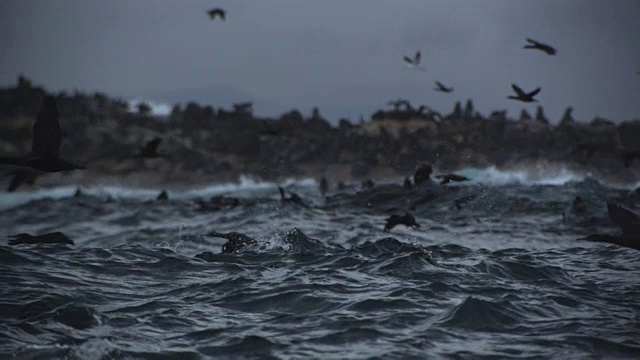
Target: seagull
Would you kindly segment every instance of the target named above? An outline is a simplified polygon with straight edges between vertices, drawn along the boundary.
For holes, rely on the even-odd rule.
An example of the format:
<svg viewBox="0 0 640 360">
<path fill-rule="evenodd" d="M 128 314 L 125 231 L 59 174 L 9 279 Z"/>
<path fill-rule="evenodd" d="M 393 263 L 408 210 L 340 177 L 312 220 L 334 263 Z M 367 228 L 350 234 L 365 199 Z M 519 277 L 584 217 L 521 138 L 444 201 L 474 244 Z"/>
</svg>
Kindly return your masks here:
<svg viewBox="0 0 640 360">
<path fill-rule="evenodd" d="M 548 54 L 549 55 L 555 55 L 556 53 L 556 49 L 551 46 L 547 44 L 544 44 L 532 39 L 528 38 L 526 39 L 529 44 L 525 45 L 524 48 L 527 49 L 537 49 L 542 51 Z"/>
<path fill-rule="evenodd" d="M 401 216 L 396 214 L 391 215 L 390 217 L 386 219 L 386 223 L 384 229 L 385 232 L 390 231 L 394 227 L 401 224 L 410 227 L 416 228 L 420 228 L 420 225 L 416 221 L 412 214 L 408 213 L 408 212 Z"/>
<path fill-rule="evenodd" d="M 61 144 L 62 134 L 59 124 L 59 114 L 55 99 L 52 95 L 47 95 L 44 100 L 33 126 L 32 150 L 28 154 L 23 157 L 6 157 L 0 158 L 0 164 L 18 171 L 27 171 L 33 173 L 59 172 L 86 168 L 75 165 L 63 159 L 59 155 L 59 149 Z"/>
<path fill-rule="evenodd" d="M 435 82 L 437 86 L 434 90 L 440 92 L 446 93 L 450 93 L 453 92 L 454 89 L 451 87 L 447 87 L 440 82 L 439 81 L 435 81 Z"/>
<path fill-rule="evenodd" d="M 512 88 L 518 96 L 510 96 L 506 97 L 509 99 L 518 100 L 524 102 L 537 102 L 537 100 L 533 99 L 534 96 L 540 92 L 541 88 L 538 88 L 529 93 L 525 93 L 521 88 L 514 84 L 512 84 Z"/>
<path fill-rule="evenodd" d="M 211 20 L 215 20 L 216 16 L 219 16 L 221 20 L 225 21 L 226 11 L 220 8 L 215 8 L 210 10 L 209 9 L 208 13 Z"/>
<path fill-rule="evenodd" d="M 162 141 L 162 139 L 157 137 L 152 140 L 148 142 L 147 143 L 143 148 L 142 146 L 140 153 L 135 157 L 151 159 L 161 157 L 162 155 L 158 153 L 157 149 Z"/>
<path fill-rule="evenodd" d="M 416 69 L 424 71 L 425 70 L 424 68 L 420 66 L 421 58 L 421 52 L 417 51 L 412 60 L 409 56 L 404 56 L 403 59 L 404 63 L 408 66 L 413 68 Z"/>
</svg>

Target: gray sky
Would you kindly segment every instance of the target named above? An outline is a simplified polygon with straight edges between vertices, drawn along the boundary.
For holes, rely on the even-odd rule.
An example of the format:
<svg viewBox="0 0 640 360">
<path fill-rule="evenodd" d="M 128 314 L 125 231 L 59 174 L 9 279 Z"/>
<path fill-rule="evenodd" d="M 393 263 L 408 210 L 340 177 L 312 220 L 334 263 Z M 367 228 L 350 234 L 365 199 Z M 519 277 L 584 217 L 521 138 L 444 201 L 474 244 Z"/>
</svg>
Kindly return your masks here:
<svg viewBox="0 0 640 360">
<path fill-rule="evenodd" d="M 211 98 L 207 103 L 229 107 L 229 101 L 255 100 L 258 114 L 270 115 L 296 107 L 307 114 L 315 104 L 334 123 L 339 117 L 366 118 L 389 100 L 402 97 L 448 114 L 457 100 L 473 99 L 477 110 L 486 115 L 493 110 L 508 109 L 511 116 L 516 118 L 523 106 L 533 113 L 536 107 L 507 100 L 512 81 L 527 90 L 543 87 L 538 97 L 552 123 L 558 120 L 566 106 L 574 106 L 574 117 L 588 122 L 598 115 L 618 122 L 640 117 L 640 24 L 640 0 L 552 0 L 548 1 L 498 0 L 387 1 L 371 0 L 209 1 L 47 0 L 0 0 L 0 85 L 13 84 L 19 72 L 50 89 L 100 90 L 112 95 L 165 97 L 174 90 L 210 89 Z M 559 50 L 556 57 L 523 48 L 527 36 L 552 44 Z M 412 70 L 403 65 L 401 56 L 413 54 L 421 49 L 424 72 Z M 227 9 L 227 21 L 210 22 L 205 10 L 218 6 Z M 450 95 L 432 91 L 436 79 L 456 88 Z"/>
</svg>

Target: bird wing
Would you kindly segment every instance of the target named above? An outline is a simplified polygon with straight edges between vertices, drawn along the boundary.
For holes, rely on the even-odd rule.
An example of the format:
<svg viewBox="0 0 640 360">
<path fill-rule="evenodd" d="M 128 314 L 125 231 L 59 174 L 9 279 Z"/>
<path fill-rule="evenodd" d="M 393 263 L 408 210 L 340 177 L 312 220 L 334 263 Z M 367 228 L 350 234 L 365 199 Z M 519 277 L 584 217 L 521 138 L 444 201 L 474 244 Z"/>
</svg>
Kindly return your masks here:
<svg viewBox="0 0 640 360">
<path fill-rule="evenodd" d="M 209 10 L 208 13 L 210 17 L 213 21 L 217 15 L 218 16 L 223 20 L 225 19 L 225 11 L 221 9 L 217 8 L 215 9 Z"/>
<path fill-rule="evenodd" d="M 540 92 L 541 88 L 538 88 L 534 90 L 528 94 L 528 97 L 532 97 L 536 95 Z"/>
<path fill-rule="evenodd" d="M 630 210 L 622 206 L 615 203 L 609 202 L 607 205 L 609 215 L 615 224 L 620 227 L 625 235 L 640 236 L 640 216 L 636 214 Z"/>
<path fill-rule="evenodd" d="M 549 45 L 543 45 L 541 46 L 543 50 L 544 51 L 550 55 L 554 55 L 556 53 L 556 49 L 553 47 Z"/>
<path fill-rule="evenodd" d="M 531 44 L 535 45 L 539 45 L 539 42 L 536 41 L 530 38 L 528 38 L 525 40 Z"/>
<path fill-rule="evenodd" d="M 439 81 L 435 81 L 436 84 L 440 90 L 445 90 L 445 86 L 440 82 Z"/>
<path fill-rule="evenodd" d="M 421 59 L 421 52 L 419 51 L 417 51 L 415 55 L 414 61 L 417 66 L 420 63 Z"/>
<path fill-rule="evenodd" d="M 32 155 L 37 157 L 44 156 L 50 156 L 54 158 L 58 158 L 62 135 L 59 124 L 59 115 L 56 102 L 53 96 L 49 95 L 45 97 L 33 127 Z"/>
<path fill-rule="evenodd" d="M 518 96 L 519 97 L 525 97 L 526 95 L 522 89 L 516 85 L 514 84 L 512 84 L 512 88 L 514 91 Z"/>
<path fill-rule="evenodd" d="M 403 60 L 406 64 L 413 65 L 413 60 L 406 56 L 405 57 L 404 55 Z"/>
</svg>

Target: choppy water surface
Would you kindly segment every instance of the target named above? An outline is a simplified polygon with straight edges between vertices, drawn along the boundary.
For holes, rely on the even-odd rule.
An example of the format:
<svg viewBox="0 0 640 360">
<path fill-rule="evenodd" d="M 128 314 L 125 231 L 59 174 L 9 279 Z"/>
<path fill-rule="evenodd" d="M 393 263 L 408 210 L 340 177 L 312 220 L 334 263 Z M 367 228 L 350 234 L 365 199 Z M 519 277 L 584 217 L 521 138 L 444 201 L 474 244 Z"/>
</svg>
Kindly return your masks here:
<svg viewBox="0 0 640 360">
<path fill-rule="evenodd" d="M 85 195 L 72 199 L 73 188 L 63 188 L 47 192 L 0 195 L 2 235 L 62 231 L 73 239 L 77 245 L 40 247 L 0 245 L 0 292 L 0 355 L 24 359 L 79 358 L 92 359 L 310 358 L 397 358 L 418 357 L 472 358 L 489 357 L 588 358 L 637 358 L 640 353 L 640 251 L 608 245 L 580 242 L 574 239 L 593 233 L 614 233 L 618 231 L 606 214 L 606 201 L 616 200 L 637 211 L 640 203 L 630 192 L 588 180 L 551 185 L 518 183 L 486 185 L 476 183 L 451 189 L 438 188 L 434 197 L 385 185 L 366 193 L 332 193 L 325 199 L 311 182 L 292 183 L 287 188 L 301 195 L 307 206 L 281 202 L 275 184 L 254 184 L 170 193 L 170 201 L 153 201 L 157 192 L 115 188 L 85 189 Z M 219 254 L 224 240 L 205 236 L 210 231 L 245 233 L 261 242 L 232 255 Z M 200 213 L 192 199 L 223 195 L 241 198 L 237 206 Z M 410 210 L 422 228 L 416 230 L 399 226 L 386 233 L 382 231 L 386 216 Z M 567 209 L 577 194 L 586 199 L 587 210 L 578 214 Z M 474 194 L 478 196 L 461 210 L 456 209 L 454 199 Z"/>
</svg>

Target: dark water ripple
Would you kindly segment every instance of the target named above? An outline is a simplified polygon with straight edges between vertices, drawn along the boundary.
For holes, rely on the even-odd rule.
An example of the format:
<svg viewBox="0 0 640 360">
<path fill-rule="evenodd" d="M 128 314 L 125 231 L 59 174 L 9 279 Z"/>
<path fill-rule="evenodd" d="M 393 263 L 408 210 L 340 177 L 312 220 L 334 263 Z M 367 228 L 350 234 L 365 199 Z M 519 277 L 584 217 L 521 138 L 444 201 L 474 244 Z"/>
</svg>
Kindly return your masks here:
<svg viewBox="0 0 640 360">
<path fill-rule="evenodd" d="M 385 194 L 363 199 L 355 195 L 343 196 L 335 203 L 298 190 L 314 205 L 310 208 L 291 207 L 268 195 L 230 212 L 198 213 L 189 201 L 158 203 L 129 200 L 106 204 L 98 197 L 35 201 L 1 213 L 6 233 L 62 230 L 76 240 L 76 247 L 0 247 L 0 315 L 0 355 L 23 359 L 69 359 L 342 358 L 636 358 L 640 353 L 640 252 L 630 249 L 574 241 L 584 233 L 617 231 L 602 208 L 594 207 L 587 215 L 562 216 L 575 193 L 595 204 L 614 198 L 637 210 L 640 205 L 621 191 L 586 182 L 556 186 L 508 186 L 483 188 L 482 198 L 460 212 L 451 205 L 454 198 L 475 188 L 466 188 L 416 208 L 413 212 L 422 227 L 419 231 L 399 227 L 388 233 L 381 232 L 388 208 L 411 202 L 395 195 L 386 203 L 371 203 Z M 210 230 L 242 232 L 260 241 L 235 255 L 219 254 L 223 240 L 205 236 Z"/>
</svg>

